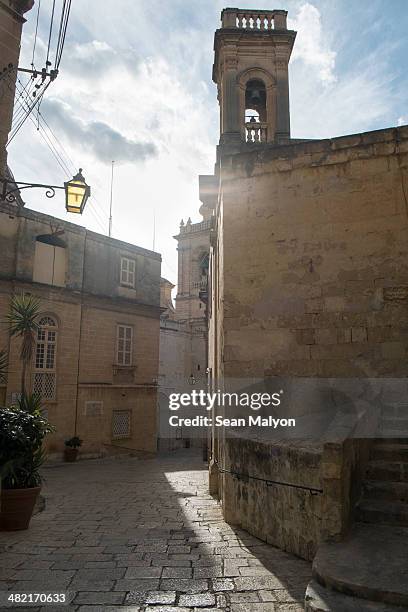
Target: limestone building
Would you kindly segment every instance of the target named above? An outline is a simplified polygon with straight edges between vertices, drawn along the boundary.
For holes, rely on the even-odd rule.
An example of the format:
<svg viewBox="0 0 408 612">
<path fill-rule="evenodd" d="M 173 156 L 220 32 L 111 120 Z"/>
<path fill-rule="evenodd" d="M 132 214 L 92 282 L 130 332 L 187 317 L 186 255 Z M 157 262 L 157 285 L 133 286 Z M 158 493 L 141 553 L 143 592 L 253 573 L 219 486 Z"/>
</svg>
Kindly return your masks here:
<svg viewBox="0 0 408 612">
<path fill-rule="evenodd" d="M 171 393 L 178 393 L 196 388 L 206 387 L 208 358 L 207 352 L 208 334 L 208 319 L 207 302 L 210 237 L 214 202 L 208 186 L 213 179 L 204 175 L 201 179 L 201 195 L 202 203 L 200 210 L 203 220 L 194 224 L 189 218 L 187 223 L 181 222 L 179 233 L 173 237 L 177 240 L 178 260 L 178 280 L 176 300 L 174 307 L 171 295 L 174 285 L 165 279 L 161 279 L 161 305 L 163 309 L 161 317 L 158 415 L 159 429 L 159 447 L 172 449 L 195 442 L 189 438 L 188 429 L 170 427 L 168 422 L 169 416 L 168 399 Z"/>
<path fill-rule="evenodd" d="M 83 453 L 110 453 L 122 449 L 154 453 L 156 449 L 156 419 L 160 310 L 159 292 L 161 256 L 145 249 L 89 231 L 84 228 L 29 209 L 0 203 L 0 247 L 2 254 L 0 270 L 0 347 L 7 350 L 9 359 L 7 384 L 0 388 L 0 405 L 13 403 L 20 392 L 21 365 L 18 340 L 9 338 L 5 320 L 9 307 L 11 295 L 28 293 L 40 298 L 42 312 L 34 357 L 30 373 L 30 390 L 40 395 L 50 422 L 56 426 L 56 433 L 49 437 L 49 452 L 61 453 L 65 439 L 77 434 L 84 440 Z"/>
<path fill-rule="evenodd" d="M 163 450 L 172 450 L 185 446 L 186 442 L 182 429 L 169 427 L 169 398 L 172 393 L 179 393 L 181 388 L 185 387 L 188 376 L 186 372 L 185 356 L 190 332 L 184 322 L 177 319 L 171 293 L 175 286 L 167 279 L 161 278 L 161 305 L 162 311 L 160 319 L 160 346 L 157 413 L 158 433 L 158 449 Z"/>
<path fill-rule="evenodd" d="M 232 381 L 239 381 L 242 388 L 273 389 L 277 384 L 295 389 L 312 380 L 309 408 L 333 410 L 338 417 L 335 394 L 341 387 L 343 419 L 330 437 L 311 435 L 293 441 L 283 435 L 270 440 L 259 432 L 213 428 L 210 488 L 221 497 L 225 517 L 264 540 L 310 560 L 324 540 L 341 540 L 354 522 L 357 541 L 353 550 L 365 551 L 361 524 L 372 525 L 372 539 L 383 524 L 398 526 L 408 509 L 397 493 L 381 497 L 387 478 L 392 480 L 390 464 L 402 459 L 401 441 L 396 439 L 403 415 L 397 405 L 406 394 L 407 360 L 408 248 L 407 244 L 408 126 L 329 139 L 301 141 L 290 135 L 288 64 L 297 33 L 287 29 L 286 12 L 228 9 L 223 10 L 221 27 L 215 33 L 213 78 L 217 86 L 221 120 L 214 182 L 217 194 L 214 234 L 211 241 L 209 363 L 212 389 L 231 390 Z M 305 416 L 293 395 L 277 414 Z M 317 571 L 321 585 L 330 583 L 329 564 L 322 562 Z M 390 383 L 376 395 L 373 379 Z M 353 592 L 353 576 L 344 579 L 349 592 Z M 388 443 L 376 440 L 380 428 Z M 384 461 L 385 472 L 378 471 L 377 460 Z"/>
<path fill-rule="evenodd" d="M 160 278 L 161 256 L 148 250 L 91 232 L 82 227 L 25 208 L 17 190 L 9 199 L 6 190 L 0 194 L 0 322 L 0 347 L 8 352 L 8 375 L 6 384 L 0 387 L 0 405 L 14 403 L 19 394 L 21 365 L 18 340 L 9 337 L 5 321 L 13 294 L 29 293 L 40 298 L 42 311 L 33 360 L 31 364 L 29 390 L 42 397 L 43 407 L 57 432 L 48 438 L 48 451 L 60 455 L 64 447 L 64 440 L 77 434 L 84 440 L 83 454 L 96 454 L 126 450 L 155 453 L 157 444 L 157 427 L 156 416 L 160 315 Z M 7 164 L 6 145 L 12 122 L 14 96 L 24 15 L 34 4 L 32 0 L 0 0 L 0 180 L 8 179 L 8 190 L 13 179 Z"/>
</svg>

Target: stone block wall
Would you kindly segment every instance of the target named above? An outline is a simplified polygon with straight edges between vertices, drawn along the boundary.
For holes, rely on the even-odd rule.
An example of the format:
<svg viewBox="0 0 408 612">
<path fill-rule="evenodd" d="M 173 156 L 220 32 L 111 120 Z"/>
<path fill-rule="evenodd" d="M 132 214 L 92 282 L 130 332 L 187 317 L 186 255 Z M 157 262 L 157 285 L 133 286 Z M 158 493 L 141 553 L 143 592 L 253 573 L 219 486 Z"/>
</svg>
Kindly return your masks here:
<svg viewBox="0 0 408 612">
<path fill-rule="evenodd" d="M 408 202 L 408 126 L 371 133 L 279 147 L 264 147 L 228 157 L 223 161 L 222 202 L 223 267 L 220 280 L 224 294 L 224 342 L 223 363 L 226 376 L 270 376 L 351 377 L 405 376 L 408 372 L 407 348 L 408 300 Z"/>
<path fill-rule="evenodd" d="M 262 443 L 247 439 L 230 438 L 225 440 L 220 463 L 222 486 L 222 496 L 223 510 L 227 520 L 233 524 L 239 525 L 257 537 L 282 549 L 307 559 L 313 558 L 320 540 L 322 518 L 323 496 L 318 490 L 322 488 L 321 462 L 323 449 L 306 443 L 293 444 L 282 442 L 274 445 Z"/>
<path fill-rule="evenodd" d="M 220 149 L 221 167 L 220 197 L 217 212 L 217 238 L 212 251 L 212 294 L 210 332 L 210 366 L 213 371 L 213 384 L 235 379 L 282 377 L 335 378 L 400 378 L 408 376 L 408 126 L 326 140 L 295 143 L 285 146 L 241 147 L 241 151 L 230 155 Z M 312 558 L 320 538 L 342 538 L 348 527 L 370 446 L 369 440 L 346 440 L 341 436 L 319 452 L 320 440 L 315 440 L 312 465 L 308 453 L 300 449 L 282 449 L 280 445 L 225 437 L 225 432 L 213 431 L 213 460 L 210 471 L 211 490 L 220 494 L 226 519 L 241 525 L 263 539 L 306 558 Z M 297 483 L 303 479 L 307 485 L 322 489 L 322 494 L 309 498 L 300 489 L 271 486 L 260 480 L 232 476 L 228 470 L 263 478 Z"/>
</svg>

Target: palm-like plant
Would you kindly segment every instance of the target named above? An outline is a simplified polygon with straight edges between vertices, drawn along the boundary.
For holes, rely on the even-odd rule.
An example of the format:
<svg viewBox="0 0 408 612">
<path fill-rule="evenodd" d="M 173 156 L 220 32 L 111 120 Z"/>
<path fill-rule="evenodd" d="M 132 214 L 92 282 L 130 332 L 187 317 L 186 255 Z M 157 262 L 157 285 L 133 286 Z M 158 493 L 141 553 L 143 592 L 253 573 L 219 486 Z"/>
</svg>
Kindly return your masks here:
<svg viewBox="0 0 408 612">
<path fill-rule="evenodd" d="M 8 361 L 7 354 L 4 350 L 0 350 L 0 384 L 6 382 Z"/>
<path fill-rule="evenodd" d="M 21 338 L 20 358 L 22 362 L 21 385 L 21 392 L 24 397 L 26 391 L 26 373 L 32 359 L 33 353 L 36 343 L 36 338 L 39 328 L 38 319 L 41 314 L 40 309 L 40 300 L 30 295 L 22 294 L 12 296 L 10 307 L 10 311 L 6 318 L 9 326 L 10 335 Z"/>
</svg>

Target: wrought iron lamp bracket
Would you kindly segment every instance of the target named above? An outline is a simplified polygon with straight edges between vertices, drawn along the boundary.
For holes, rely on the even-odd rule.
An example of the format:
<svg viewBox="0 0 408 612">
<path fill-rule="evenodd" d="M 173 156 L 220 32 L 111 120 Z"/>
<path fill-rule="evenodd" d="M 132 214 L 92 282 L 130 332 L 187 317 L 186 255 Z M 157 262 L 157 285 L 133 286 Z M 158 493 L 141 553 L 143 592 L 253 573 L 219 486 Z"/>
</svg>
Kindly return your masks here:
<svg viewBox="0 0 408 612">
<path fill-rule="evenodd" d="M 22 190 L 35 188 L 46 189 L 45 194 L 47 198 L 53 198 L 56 194 L 56 190 L 64 190 L 64 187 L 60 186 L 50 185 L 38 183 L 28 183 L 15 181 L 8 179 L 0 179 L 0 183 L 2 184 L 2 188 L 0 197 L 1 201 L 12 203 L 16 202 L 17 198 L 15 194 L 22 191 Z"/>
</svg>

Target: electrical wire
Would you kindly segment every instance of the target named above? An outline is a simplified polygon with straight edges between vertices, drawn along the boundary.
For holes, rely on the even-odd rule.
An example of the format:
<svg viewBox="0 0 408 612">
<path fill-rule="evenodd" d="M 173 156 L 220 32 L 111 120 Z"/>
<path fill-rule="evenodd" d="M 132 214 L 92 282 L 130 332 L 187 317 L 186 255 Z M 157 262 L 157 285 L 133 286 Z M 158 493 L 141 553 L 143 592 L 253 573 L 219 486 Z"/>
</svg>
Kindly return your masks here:
<svg viewBox="0 0 408 612">
<path fill-rule="evenodd" d="M 43 84 L 43 88 L 41 92 L 37 96 L 26 111 L 24 116 L 20 119 L 16 127 L 12 131 L 10 135 L 6 146 L 8 146 L 13 140 L 27 119 L 31 114 L 36 105 L 40 102 L 49 86 L 51 83 L 51 81 L 46 82 L 48 83 Z"/>
<path fill-rule="evenodd" d="M 57 60 L 58 55 L 61 42 L 62 34 L 64 19 L 66 4 L 66 0 L 63 0 L 63 3 L 61 13 L 60 23 L 57 42 L 56 53 L 55 58 L 55 62 L 54 66 L 56 66 Z"/>
<path fill-rule="evenodd" d="M 50 66 L 49 59 L 52 36 L 54 20 L 56 0 L 53 0 L 53 1 L 50 26 L 48 44 L 46 62 L 46 67 Z"/>
<path fill-rule="evenodd" d="M 75 165 L 65 148 L 41 112 L 38 112 L 38 122 L 29 114 L 29 118 L 35 127 L 40 136 L 50 151 L 53 157 L 65 175 L 73 174 L 77 171 Z M 108 215 L 97 198 L 93 196 L 93 200 L 99 205 L 99 209 L 95 206 L 93 202 L 89 200 L 89 211 L 93 219 L 106 235 L 106 221 L 102 215 L 108 219 Z M 16 90 L 19 95 L 16 101 L 20 112 L 26 113 L 31 101 L 26 94 L 26 88 L 20 80 L 16 84 Z"/>
<path fill-rule="evenodd" d="M 27 104 L 23 105 L 16 104 L 13 114 L 13 127 L 7 143 L 7 147 L 16 136 L 27 119 L 35 108 L 37 108 L 37 123 L 40 124 L 40 109 L 44 95 L 50 84 L 55 77 L 51 75 L 48 82 L 45 81 L 45 73 L 52 64 L 50 60 L 54 26 L 56 5 L 56 0 L 53 0 L 52 7 L 50 24 L 45 68 L 39 73 L 37 77 L 33 74 L 24 87 L 22 82 L 17 78 L 24 91 L 18 93 L 24 99 L 24 95 L 32 92 L 32 88 L 36 87 L 38 91 L 33 96 L 34 100 L 23 100 Z M 55 53 L 55 72 L 57 73 L 62 58 L 70 15 L 71 10 L 72 0 L 63 0 L 60 21 L 57 43 Z M 39 0 L 37 13 L 31 65 L 35 71 L 35 56 L 38 37 L 39 24 L 41 11 L 41 0 Z M 8 71 L 2 78 L 6 77 L 10 81 L 9 88 L 14 94 L 14 85 L 11 81 L 10 73 Z M 35 82 L 38 77 L 42 79 L 41 85 Z"/>
<path fill-rule="evenodd" d="M 37 12 L 36 22 L 35 33 L 33 48 L 32 59 L 31 65 L 33 69 L 35 68 L 35 64 L 34 59 L 35 61 L 35 55 L 37 40 L 38 33 L 39 19 L 41 7 L 41 0 L 39 0 Z"/>
<path fill-rule="evenodd" d="M 64 0 L 61 16 L 61 22 L 59 35 L 58 40 L 56 56 L 55 65 L 55 69 L 58 70 L 61 62 L 64 47 L 68 25 L 71 9 L 72 0 Z"/>
</svg>

